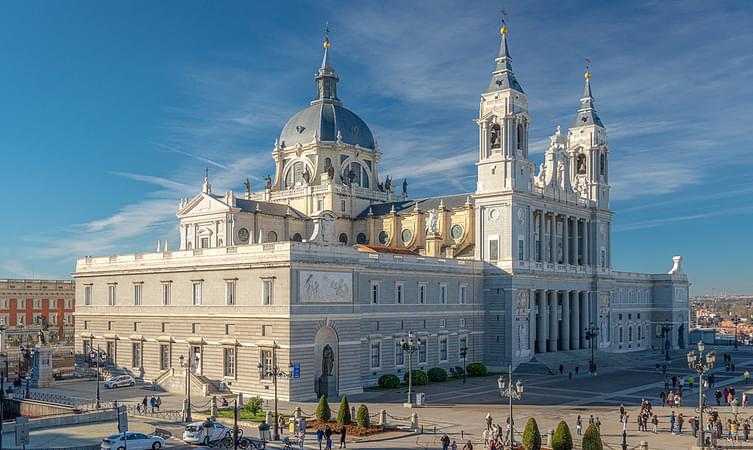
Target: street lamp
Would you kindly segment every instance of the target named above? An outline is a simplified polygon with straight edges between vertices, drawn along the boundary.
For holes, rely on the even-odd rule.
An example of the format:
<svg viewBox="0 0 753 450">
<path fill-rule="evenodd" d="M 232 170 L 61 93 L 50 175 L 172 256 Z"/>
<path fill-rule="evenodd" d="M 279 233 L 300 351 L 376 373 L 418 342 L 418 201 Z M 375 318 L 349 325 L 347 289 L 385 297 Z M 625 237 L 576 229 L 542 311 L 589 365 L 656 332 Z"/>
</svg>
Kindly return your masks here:
<svg viewBox="0 0 753 450">
<path fill-rule="evenodd" d="M 594 353 L 596 340 L 599 334 L 599 328 L 595 326 L 593 322 L 591 322 L 588 327 L 585 331 L 585 339 L 590 341 L 591 353 L 591 360 L 589 364 L 589 370 L 594 376 L 597 374 L 596 370 L 597 370 L 594 357 Z"/>
<path fill-rule="evenodd" d="M 263 376 L 272 377 L 274 388 L 274 429 L 273 440 L 278 441 L 280 438 L 278 420 L 278 382 L 277 384 L 278 377 L 290 377 L 290 373 L 283 372 L 277 365 L 276 358 L 276 352 L 273 357 L 273 367 L 267 368 L 260 362 L 257 367 L 259 368 L 260 372 Z M 290 371 L 292 369 L 292 363 L 288 366 Z"/>
<path fill-rule="evenodd" d="M 692 351 L 688 353 L 687 358 L 689 368 L 699 374 L 699 427 L 698 446 L 701 450 L 705 448 L 705 440 L 704 438 L 705 430 L 703 426 L 704 404 L 704 397 L 703 392 L 704 388 L 703 375 L 712 369 L 715 363 L 715 351 L 713 350 L 707 353 L 704 358 L 703 354 L 705 346 L 702 340 L 697 343 L 698 353 Z"/>
<path fill-rule="evenodd" d="M 193 359 L 189 358 L 187 361 L 181 353 L 180 358 L 179 356 L 180 366 L 185 369 L 186 373 L 186 400 L 187 404 L 185 410 L 185 414 L 184 421 L 189 423 L 192 422 L 191 402 L 191 398 L 190 377 L 192 370 L 198 366 L 199 358 L 196 354 Z"/>
<path fill-rule="evenodd" d="M 509 377 L 507 383 L 505 382 L 504 375 L 500 375 L 497 381 L 500 394 L 502 398 L 508 397 L 509 401 L 509 441 L 504 442 L 509 444 L 509 450 L 515 449 L 514 434 L 513 405 L 513 399 L 520 400 L 524 390 L 523 383 L 519 380 L 513 385 L 512 368 L 510 364 L 509 369 Z"/>
<path fill-rule="evenodd" d="M 100 350 L 100 346 L 98 346 L 96 352 L 93 348 L 90 354 L 90 359 L 95 359 L 96 381 L 96 409 L 100 409 L 101 405 L 100 386 L 100 360 L 104 360 L 103 353 L 105 353 Z"/>
<path fill-rule="evenodd" d="M 467 365 L 466 361 L 468 350 L 469 350 L 467 346 L 463 346 L 460 350 L 460 356 L 463 360 L 463 384 L 467 383 L 466 382 L 466 373 Z"/>
<path fill-rule="evenodd" d="M 671 346 L 669 337 L 672 329 L 672 325 L 668 322 L 661 323 L 661 336 L 663 340 L 663 344 L 665 352 L 665 360 L 670 362 L 670 350 Z"/>
<path fill-rule="evenodd" d="M 399 342 L 400 348 L 404 351 L 408 353 L 408 384 L 407 403 L 403 405 L 409 408 L 413 407 L 412 396 L 412 354 L 416 347 L 417 343 L 414 334 L 409 330 L 407 337 L 402 337 Z"/>
<path fill-rule="evenodd" d="M 2 450 L 2 436 L 4 416 L 5 389 L 5 379 L 7 378 L 8 370 L 8 356 L 7 352 L 0 354 L 0 355 L 4 357 L 5 367 L 5 372 L 0 375 L 0 450 Z"/>
</svg>

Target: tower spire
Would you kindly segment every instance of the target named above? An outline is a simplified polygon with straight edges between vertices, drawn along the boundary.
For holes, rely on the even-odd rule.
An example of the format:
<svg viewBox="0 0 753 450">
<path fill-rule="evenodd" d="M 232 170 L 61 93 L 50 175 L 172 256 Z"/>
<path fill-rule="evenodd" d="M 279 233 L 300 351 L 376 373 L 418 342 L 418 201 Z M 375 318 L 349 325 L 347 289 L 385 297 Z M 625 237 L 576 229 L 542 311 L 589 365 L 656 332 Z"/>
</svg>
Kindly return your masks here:
<svg viewBox="0 0 753 450">
<path fill-rule="evenodd" d="M 580 100 L 581 105 L 578 111 L 573 127 L 577 127 L 591 125 L 604 126 L 595 109 L 594 103 L 594 99 L 592 95 L 590 79 L 592 75 L 591 74 L 590 67 L 591 61 L 586 58 L 586 66 L 584 76 L 585 81 L 583 94 Z"/>
<path fill-rule="evenodd" d="M 324 29 L 325 37 L 322 45 L 324 49 L 324 53 L 321 65 L 315 79 L 317 83 L 317 97 L 312 103 L 320 102 L 341 103 L 337 97 L 336 86 L 339 79 L 330 63 L 329 54 L 329 50 L 331 46 L 329 39 L 329 35 L 330 29 L 327 21 Z"/>
<path fill-rule="evenodd" d="M 209 174 L 208 167 L 205 167 L 205 175 L 202 188 L 202 192 L 207 193 L 211 193 L 211 186 L 209 182 Z"/>
<path fill-rule="evenodd" d="M 508 28 L 506 24 L 506 12 L 503 8 L 501 12 L 502 16 L 500 32 L 501 38 L 500 48 L 497 57 L 495 58 L 496 66 L 489 84 L 485 92 L 490 92 L 508 89 L 512 89 L 517 91 L 523 93 L 523 89 L 516 79 L 512 69 L 510 54 L 507 41 Z"/>
</svg>

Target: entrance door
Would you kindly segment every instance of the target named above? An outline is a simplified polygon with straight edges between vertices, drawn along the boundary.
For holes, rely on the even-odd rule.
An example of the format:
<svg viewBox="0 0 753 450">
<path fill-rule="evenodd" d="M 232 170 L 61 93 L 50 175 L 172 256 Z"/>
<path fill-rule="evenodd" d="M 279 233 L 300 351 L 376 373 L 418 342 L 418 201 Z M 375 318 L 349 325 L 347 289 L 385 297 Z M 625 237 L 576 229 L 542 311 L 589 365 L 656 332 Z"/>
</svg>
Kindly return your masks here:
<svg viewBox="0 0 753 450">
<path fill-rule="evenodd" d="M 91 343 L 89 339 L 84 339 L 83 342 L 83 354 L 87 361 L 90 361 L 91 357 Z"/>
<path fill-rule="evenodd" d="M 195 364 L 194 371 L 197 375 L 202 375 L 202 346 L 192 346 L 192 360 Z"/>
<path fill-rule="evenodd" d="M 116 345 L 115 341 L 108 341 L 106 347 L 106 359 L 105 364 L 109 366 L 114 365 L 116 360 Z"/>
</svg>

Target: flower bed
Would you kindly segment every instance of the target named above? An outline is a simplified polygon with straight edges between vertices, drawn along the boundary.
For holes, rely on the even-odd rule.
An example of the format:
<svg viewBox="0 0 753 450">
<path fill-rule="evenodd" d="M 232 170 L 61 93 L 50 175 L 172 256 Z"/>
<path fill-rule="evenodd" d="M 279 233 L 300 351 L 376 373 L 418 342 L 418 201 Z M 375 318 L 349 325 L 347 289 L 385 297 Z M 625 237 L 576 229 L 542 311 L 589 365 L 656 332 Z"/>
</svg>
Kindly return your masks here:
<svg viewBox="0 0 753 450">
<path fill-rule="evenodd" d="M 363 437 L 385 432 L 394 431 L 398 430 L 395 428 L 385 427 L 381 425 L 370 425 L 369 427 L 365 428 L 354 423 L 346 426 L 347 436 Z M 328 425 L 333 432 L 333 441 L 336 441 L 340 437 L 334 437 L 335 435 L 339 435 L 339 430 L 340 426 L 334 421 L 326 422 L 321 422 L 316 419 L 307 419 L 306 424 L 307 432 L 311 432 L 315 433 L 319 428 L 325 429 Z"/>
</svg>

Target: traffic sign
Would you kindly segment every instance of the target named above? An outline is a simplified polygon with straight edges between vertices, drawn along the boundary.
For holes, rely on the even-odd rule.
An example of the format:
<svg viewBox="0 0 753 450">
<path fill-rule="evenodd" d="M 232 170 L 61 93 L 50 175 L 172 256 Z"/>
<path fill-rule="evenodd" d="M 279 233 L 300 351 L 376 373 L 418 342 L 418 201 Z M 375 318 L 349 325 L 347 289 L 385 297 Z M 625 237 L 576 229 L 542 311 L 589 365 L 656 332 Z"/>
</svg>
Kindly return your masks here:
<svg viewBox="0 0 753 450">
<path fill-rule="evenodd" d="M 293 379 L 299 379 L 301 374 L 301 370 L 300 363 L 294 363 L 293 368 Z"/>
<path fill-rule="evenodd" d="M 119 406 L 117 411 L 118 413 L 118 430 L 120 433 L 124 433 L 128 431 L 128 425 L 127 406 Z"/>
<path fill-rule="evenodd" d="M 24 446 L 28 444 L 29 440 L 29 428 L 28 417 L 20 416 L 16 418 L 15 438 L 17 446 Z"/>
</svg>

